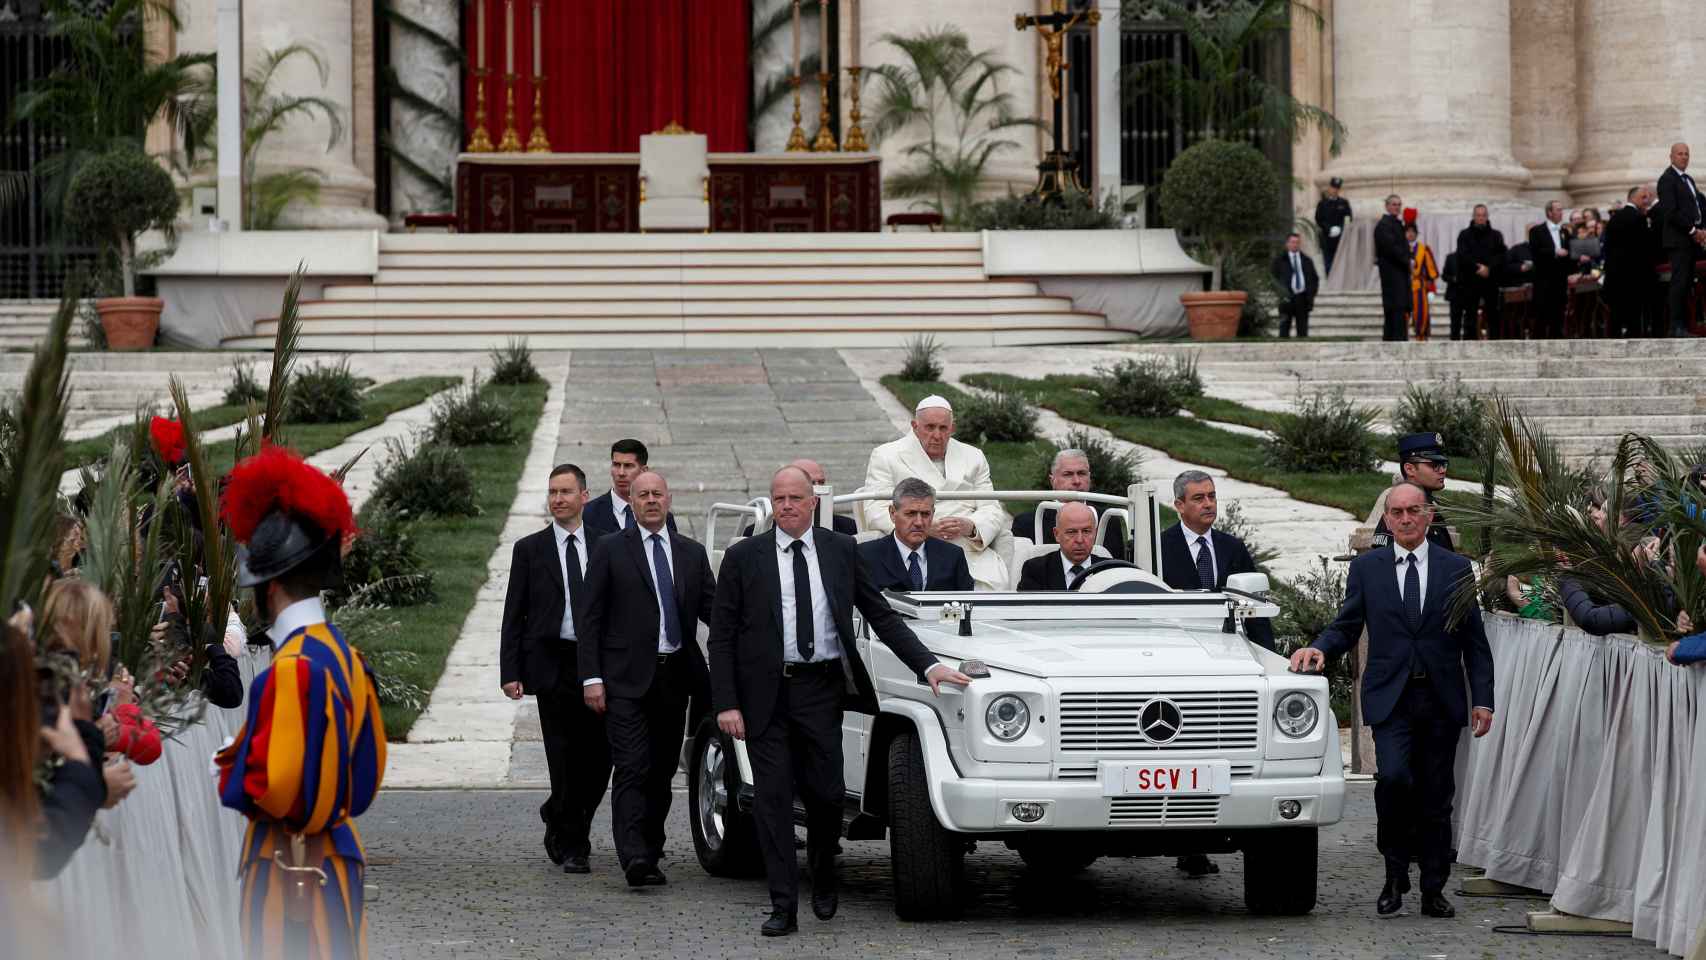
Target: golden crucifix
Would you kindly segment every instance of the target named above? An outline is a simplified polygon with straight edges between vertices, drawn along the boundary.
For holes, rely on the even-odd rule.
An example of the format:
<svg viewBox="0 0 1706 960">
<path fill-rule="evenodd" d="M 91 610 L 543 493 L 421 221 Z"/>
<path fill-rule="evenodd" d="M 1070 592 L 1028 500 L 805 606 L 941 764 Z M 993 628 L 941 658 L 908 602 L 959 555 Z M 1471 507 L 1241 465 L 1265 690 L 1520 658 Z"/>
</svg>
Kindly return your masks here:
<svg viewBox="0 0 1706 960">
<path fill-rule="evenodd" d="M 1039 167 L 1040 175 L 1039 182 L 1033 193 L 1042 198 L 1056 197 L 1063 188 L 1062 177 L 1068 178 L 1082 191 L 1082 185 L 1077 183 L 1076 165 L 1062 146 L 1063 109 L 1062 104 L 1062 74 L 1069 66 L 1064 55 L 1064 44 L 1068 31 L 1082 21 L 1096 27 L 1100 21 L 1100 12 L 1096 9 L 1067 12 L 1067 0 L 1051 0 L 1051 13 L 1041 16 L 1020 14 L 1015 17 L 1016 30 L 1022 31 L 1035 26 L 1046 48 L 1045 70 L 1053 102 L 1053 149 Z"/>
</svg>

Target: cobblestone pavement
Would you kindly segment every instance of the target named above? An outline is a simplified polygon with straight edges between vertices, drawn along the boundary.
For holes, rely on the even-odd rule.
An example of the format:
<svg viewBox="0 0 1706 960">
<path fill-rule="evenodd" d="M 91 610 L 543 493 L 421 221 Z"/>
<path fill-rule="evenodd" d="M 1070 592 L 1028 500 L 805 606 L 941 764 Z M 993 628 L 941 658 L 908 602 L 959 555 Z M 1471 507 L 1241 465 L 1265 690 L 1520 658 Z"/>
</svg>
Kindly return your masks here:
<svg viewBox="0 0 1706 960">
<path fill-rule="evenodd" d="M 1241 856 L 1220 856 L 1220 876 L 1190 881 L 1161 859 L 1103 860 L 1078 877 L 1043 883 L 1027 875 L 1017 856 L 998 844 L 982 843 L 966 862 L 974 896 L 962 921 L 933 924 L 902 923 L 892 913 L 886 842 L 845 842 L 840 915 L 830 923 L 817 922 L 803 902 L 800 934 L 775 942 L 756 933 L 768 907 L 764 882 L 711 879 L 694 860 L 679 781 L 664 864 L 669 886 L 630 891 L 615 868 L 607 805 L 594 827 L 591 876 L 567 877 L 545 859 L 540 845 L 539 790 L 386 791 L 360 822 L 370 856 L 368 913 L 370 953 L 377 958 L 693 958 L 748 957 L 1019 958 L 1409 958 L 1612 958 L 1657 956 L 1650 945 L 1625 939 L 1540 937 L 1495 932 L 1500 925 L 1520 925 L 1535 901 L 1454 897 L 1459 916 L 1449 922 L 1418 917 L 1411 900 L 1404 917 L 1378 921 L 1373 909 L 1381 868 L 1373 846 L 1373 794 L 1367 784 L 1351 784 L 1346 821 L 1321 833 L 1320 905 L 1310 917 L 1254 918 L 1243 909 Z"/>
</svg>

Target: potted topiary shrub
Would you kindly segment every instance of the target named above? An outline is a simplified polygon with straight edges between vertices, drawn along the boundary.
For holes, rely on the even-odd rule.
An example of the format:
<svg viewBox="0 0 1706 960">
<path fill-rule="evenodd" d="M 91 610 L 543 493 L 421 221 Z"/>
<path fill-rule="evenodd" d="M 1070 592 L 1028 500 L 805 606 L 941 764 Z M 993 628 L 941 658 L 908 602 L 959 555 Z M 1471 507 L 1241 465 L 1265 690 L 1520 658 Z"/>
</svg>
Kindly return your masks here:
<svg viewBox="0 0 1706 960">
<path fill-rule="evenodd" d="M 87 162 L 70 182 L 66 218 L 71 229 L 96 240 L 102 246 L 102 259 L 116 267 L 116 275 L 121 278 L 120 295 L 100 298 L 96 302 L 110 350 L 143 350 L 154 345 L 163 303 L 159 298 L 136 296 L 136 276 L 150 258 L 138 255 L 135 244 L 139 235 L 150 230 L 164 230 L 170 240 L 179 205 L 177 190 L 169 174 L 150 157 L 136 149 L 116 148 Z"/>
<path fill-rule="evenodd" d="M 1199 247 L 1199 256 L 1214 267 L 1211 291 L 1181 294 L 1193 339 L 1229 339 L 1237 335 L 1240 317 L 1248 296 L 1246 291 L 1225 289 L 1227 262 L 1249 241 L 1283 225 L 1281 180 L 1267 159 L 1251 145 L 1209 139 L 1187 149 L 1175 159 L 1161 179 L 1161 210 L 1166 222 Z"/>
</svg>

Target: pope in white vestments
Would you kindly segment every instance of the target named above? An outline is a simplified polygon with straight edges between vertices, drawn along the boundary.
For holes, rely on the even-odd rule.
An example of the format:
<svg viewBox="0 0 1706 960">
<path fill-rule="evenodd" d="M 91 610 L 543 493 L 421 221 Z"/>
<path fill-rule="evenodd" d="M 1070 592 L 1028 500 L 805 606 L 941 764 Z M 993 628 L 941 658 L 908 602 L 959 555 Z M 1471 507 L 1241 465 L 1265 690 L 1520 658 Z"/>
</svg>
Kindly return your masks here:
<svg viewBox="0 0 1706 960">
<path fill-rule="evenodd" d="M 874 449 L 869 460 L 863 491 L 887 492 L 902 480 L 913 476 L 928 483 L 940 493 L 964 490 L 994 491 L 987 457 L 978 448 L 952 439 L 953 413 L 947 399 L 932 395 L 919 402 L 908 434 Z M 1006 590 L 1010 582 L 1007 565 L 996 549 L 997 539 L 1006 532 L 1010 520 L 998 500 L 936 499 L 933 535 L 962 547 L 978 590 Z M 861 501 L 864 529 L 892 533 L 894 526 L 888 512 L 889 501 Z"/>
</svg>

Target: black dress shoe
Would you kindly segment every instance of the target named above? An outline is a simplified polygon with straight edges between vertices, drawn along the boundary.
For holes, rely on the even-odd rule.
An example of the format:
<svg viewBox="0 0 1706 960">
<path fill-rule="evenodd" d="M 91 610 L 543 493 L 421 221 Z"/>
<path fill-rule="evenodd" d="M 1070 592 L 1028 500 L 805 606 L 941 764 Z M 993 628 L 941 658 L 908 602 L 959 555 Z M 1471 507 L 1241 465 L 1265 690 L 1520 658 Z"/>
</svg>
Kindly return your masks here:
<svg viewBox="0 0 1706 960">
<path fill-rule="evenodd" d="M 667 879 L 656 866 L 650 866 L 643 876 L 642 880 L 644 885 L 667 885 Z"/>
<path fill-rule="evenodd" d="M 1193 878 L 1220 873 L 1219 867 L 1205 855 L 1201 854 L 1178 857 L 1176 864 L 1177 869 L 1185 872 Z"/>
<path fill-rule="evenodd" d="M 776 937 L 783 936 L 796 932 L 798 928 L 796 913 L 776 908 L 761 926 L 761 935 L 768 937 Z"/>
<path fill-rule="evenodd" d="M 814 882 L 811 901 L 813 913 L 819 920 L 827 921 L 835 917 L 838 907 L 838 891 L 834 879 L 824 882 Z"/>
<path fill-rule="evenodd" d="M 636 887 L 647 885 L 649 875 L 655 872 L 655 866 L 643 858 L 635 858 L 629 862 L 625 869 L 625 877 L 629 886 Z"/>
<path fill-rule="evenodd" d="M 1402 892 L 1397 881 L 1388 877 L 1377 901 L 1377 912 L 1380 917 L 1385 918 L 1397 915 L 1402 908 Z"/>
<path fill-rule="evenodd" d="M 1449 900 L 1440 892 L 1435 891 L 1422 894 L 1420 910 L 1423 915 L 1436 918 L 1453 918 L 1455 914 L 1455 909 Z"/>
<path fill-rule="evenodd" d="M 561 865 L 564 861 L 567 852 L 561 835 L 549 814 L 547 805 L 543 805 L 538 809 L 541 820 L 545 825 L 543 844 L 548 857 L 555 864 Z"/>
<path fill-rule="evenodd" d="M 562 864 L 564 872 L 568 874 L 590 874 L 590 869 L 587 855 L 569 855 Z"/>
</svg>

